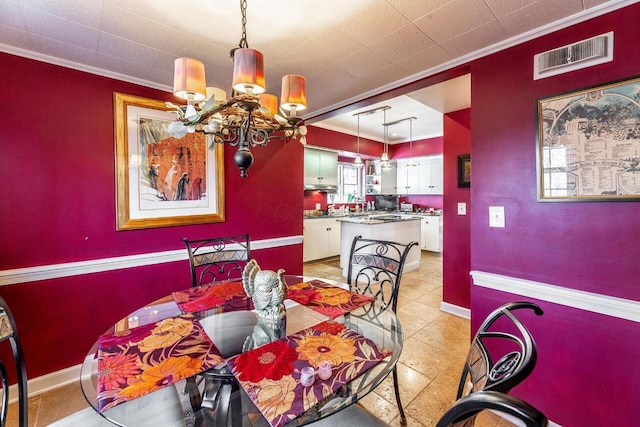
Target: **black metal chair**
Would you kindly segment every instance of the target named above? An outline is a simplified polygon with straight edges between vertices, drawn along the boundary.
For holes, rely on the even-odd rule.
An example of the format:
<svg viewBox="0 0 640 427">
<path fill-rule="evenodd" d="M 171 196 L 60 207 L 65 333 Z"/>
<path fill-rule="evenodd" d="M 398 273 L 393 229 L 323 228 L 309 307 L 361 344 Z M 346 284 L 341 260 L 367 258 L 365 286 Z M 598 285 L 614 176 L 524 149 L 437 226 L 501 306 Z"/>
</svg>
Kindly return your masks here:
<svg viewBox="0 0 640 427">
<path fill-rule="evenodd" d="M 0 297 L 0 342 L 8 341 L 10 345 L 13 356 L 13 360 L 10 364 L 0 360 L 0 372 L 2 387 L 2 408 L 0 414 L 0 426 L 4 427 L 7 421 L 7 417 L 9 404 L 9 383 L 7 367 L 12 365 L 15 366 L 17 377 L 19 427 L 28 427 L 28 401 L 27 378 L 23 349 L 18 333 L 14 318 L 8 306 L 2 297 Z"/>
<path fill-rule="evenodd" d="M 536 304 L 528 302 L 511 302 L 503 305 L 490 313 L 480 326 L 473 340 L 464 366 L 457 393 L 457 399 L 474 392 L 482 390 L 507 393 L 514 387 L 525 379 L 534 369 L 537 359 L 537 351 L 534 339 L 529 331 L 513 313 L 514 310 L 529 309 L 539 316 L 543 315 L 543 310 Z M 499 330 L 489 330 L 497 322 L 503 325 Z"/>
<path fill-rule="evenodd" d="M 250 239 L 248 234 L 243 235 L 196 240 L 182 239 L 186 245 L 188 253 L 193 287 L 204 285 L 215 282 L 237 278 L 241 278 L 244 267 L 250 259 Z"/>
<path fill-rule="evenodd" d="M 241 279 L 244 268 L 250 259 L 250 238 L 248 233 L 243 235 L 195 240 L 183 239 L 188 252 L 193 287 L 234 279 Z M 187 388 L 186 392 L 190 394 L 192 406 L 198 417 L 203 415 L 205 423 L 215 420 L 217 424 L 226 424 L 230 418 L 232 422 L 238 422 L 238 403 L 239 385 L 230 370 L 223 364 L 200 375 L 200 381 L 192 378 L 187 381 Z M 205 321 L 203 326 L 209 335 L 215 332 L 208 327 L 209 323 Z M 204 378 L 204 391 L 200 394 L 198 385 Z M 235 337 L 227 336 L 227 341 L 233 341 Z M 238 314 L 228 313 L 232 317 Z M 247 337 L 243 335 L 242 340 Z"/>
<path fill-rule="evenodd" d="M 539 316 L 543 314 L 543 310 L 537 305 L 529 302 L 511 302 L 503 305 L 489 314 L 480 326 L 471 344 L 462 373 L 455 402 L 465 399 L 460 405 L 463 409 L 477 404 L 477 400 L 469 397 L 482 392 L 500 393 L 505 394 L 528 377 L 533 370 L 537 360 L 537 349 L 531 333 L 513 313 L 514 310 L 529 309 Z M 314 426 L 329 426 L 329 422 L 353 426 L 387 426 L 384 422 L 359 405 L 351 405 L 334 416 L 319 421 Z M 494 399 L 489 398 L 488 406 L 494 404 Z M 472 426 L 473 418 L 470 424 L 460 424 L 466 426 Z M 471 417 L 471 413 L 465 410 L 464 413 Z M 478 402 L 486 398 L 478 397 Z M 486 408 L 479 408 L 476 412 Z"/>
<path fill-rule="evenodd" d="M 519 424 L 528 427 L 546 427 L 548 424 L 548 419 L 543 413 L 531 405 L 515 397 L 506 394 L 493 391 L 478 391 L 462 398 L 455 402 L 453 406 L 443 415 L 436 425 L 436 427 L 470 427 L 474 426 L 477 415 L 484 410 L 490 410 L 495 413 L 506 415 L 511 422 L 517 420 Z"/>
<path fill-rule="evenodd" d="M 351 245 L 347 277 L 347 282 L 351 290 L 359 293 L 372 296 L 386 308 L 390 308 L 395 312 L 397 308 L 398 294 L 405 262 L 410 251 L 414 246 L 419 247 L 416 241 L 405 244 L 382 240 L 365 239 L 359 235 L 354 238 Z M 394 366 L 393 373 L 394 391 L 401 418 L 401 423 L 406 425 L 406 418 L 402 404 L 399 391 L 397 370 Z"/>
</svg>

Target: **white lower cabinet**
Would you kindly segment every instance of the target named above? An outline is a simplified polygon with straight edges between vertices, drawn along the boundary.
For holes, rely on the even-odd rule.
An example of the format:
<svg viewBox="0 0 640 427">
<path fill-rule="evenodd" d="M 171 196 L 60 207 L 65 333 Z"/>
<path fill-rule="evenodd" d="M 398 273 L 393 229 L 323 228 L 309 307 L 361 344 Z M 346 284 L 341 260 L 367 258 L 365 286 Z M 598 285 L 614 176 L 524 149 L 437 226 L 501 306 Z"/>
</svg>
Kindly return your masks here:
<svg viewBox="0 0 640 427">
<path fill-rule="evenodd" d="M 340 255 L 340 223 L 334 218 L 318 218 L 316 219 L 305 219 L 303 222 L 303 261 L 305 262 Z"/>
<path fill-rule="evenodd" d="M 428 217 L 424 217 L 421 221 L 421 249 L 429 251 L 438 252 L 442 251 L 443 236 L 442 231 L 442 216 L 432 216 Z"/>
</svg>

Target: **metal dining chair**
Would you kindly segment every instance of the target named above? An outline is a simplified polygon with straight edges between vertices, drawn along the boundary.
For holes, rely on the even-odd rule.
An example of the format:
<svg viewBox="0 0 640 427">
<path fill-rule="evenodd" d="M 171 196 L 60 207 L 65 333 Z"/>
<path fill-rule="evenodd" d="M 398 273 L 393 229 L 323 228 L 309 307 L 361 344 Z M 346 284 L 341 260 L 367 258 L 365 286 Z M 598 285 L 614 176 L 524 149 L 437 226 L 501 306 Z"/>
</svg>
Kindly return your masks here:
<svg viewBox="0 0 640 427">
<path fill-rule="evenodd" d="M 398 294 L 404 267 L 407 257 L 413 247 L 418 247 L 418 243 L 414 241 L 404 244 L 383 240 L 365 239 L 359 235 L 354 238 L 351 245 L 348 268 L 347 279 L 350 290 L 365 295 L 371 296 L 381 303 L 384 308 L 390 308 L 395 312 L 397 308 Z M 397 368 L 394 366 L 393 373 L 394 391 L 401 418 L 401 423 L 406 425 L 406 418 L 401 401 L 399 390 Z"/>
<path fill-rule="evenodd" d="M 9 308 L 4 299 L 0 296 L 0 342 L 9 342 L 13 358 L 10 363 L 4 360 L 0 360 L 0 373 L 2 388 L 2 406 L 0 414 L 0 426 L 4 427 L 7 421 L 7 417 L 9 404 L 9 381 L 7 367 L 13 365 L 17 375 L 18 403 L 19 427 L 28 427 L 28 403 L 27 376 L 23 350 L 14 318 Z"/>
<path fill-rule="evenodd" d="M 500 306 L 489 314 L 480 326 L 471 344 L 463 369 L 459 383 L 456 399 L 458 401 L 474 394 L 487 391 L 505 394 L 526 379 L 533 370 L 537 360 L 537 350 L 535 342 L 530 332 L 513 312 L 517 310 L 528 309 L 538 316 L 543 315 L 543 310 L 536 304 L 529 302 L 512 302 Z M 314 426 L 320 427 L 334 424 L 356 426 L 383 426 L 388 425 L 360 405 L 351 405 L 334 416 L 319 421 Z M 472 398 L 460 404 L 464 408 L 465 402 L 476 402 Z"/>
<path fill-rule="evenodd" d="M 526 379 L 533 370 L 537 360 L 537 350 L 535 342 L 530 332 L 514 314 L 515 310 L 529 309 L 538 316 L 543 315 L 543 310 L 536 304 L 529 302 L 512 302 L 503 305 L 490 313 L 480 326 L 473 340 L 465 362 L 457 393 L 456 399 L 477 391 L 485 390 L 507 393 L 514 387 Z M 502 326 L 499 330 L 491 327 L 497 324 Z"/>
<path fill-rule="evenodd" d="M 241 279 L 244 266 L 250 261 L 250 242 L 249 233 L 238 236 L 220 237 L 196 240 L 182 239 L 186 246 L 188 254 L 193 287 L 236 278 Z"/>
<path fill-rule="evenodd" d="M 241 280 L 244 268 L 251 259 L 250 242 L 249 234 L 236 236 L 218 237 L 198 240 L 182 239 L 186 246 L 188 254 L 193 287 L 212 284 L 233 279 Z M 199 379 L 191 378 L 187 381 L 187 391 L 190 395 L 193 410 L 206 417 L 206 421 L 217 420 L 217 423 L 226 423 L 230 418 L 232 422 L 237 422 L 236 396 L 239 391 L 239 385 L 235 378 L 224 364 L 199 375 Z M 205 332 L 213 338 L 215 334 L 212 323 L 207 320 L 203 319 L 203 325 Z M 204 379 L 204 390 L 200 396 L 198 389 L 198 383 Z M 226 335 L 224 341 L 228 343 L 236 341 L 235 337 Z M 238 314 L 226 313 L 228 317 L 237 318 Z M 217 318 L 219 326 L 225 316 L 221 316 Z M 243 341 L 247 336 L 239 336 Z"/>
<path fill-rule="evenodd" d="M 437 423 L 435 427 L 474 427 L 476 418 L 482 411 L 489 410 L 499 416 L 503 414 L 512 423 L 518 422 L 525 427 L 544 427 L 548 426 L 548 419 L 543 413 L 528 403 L 518 398 L 503 393 L 492 391 L 478 391 L 462 398 L 455 402 L 445 413 Z"/>
</svg>

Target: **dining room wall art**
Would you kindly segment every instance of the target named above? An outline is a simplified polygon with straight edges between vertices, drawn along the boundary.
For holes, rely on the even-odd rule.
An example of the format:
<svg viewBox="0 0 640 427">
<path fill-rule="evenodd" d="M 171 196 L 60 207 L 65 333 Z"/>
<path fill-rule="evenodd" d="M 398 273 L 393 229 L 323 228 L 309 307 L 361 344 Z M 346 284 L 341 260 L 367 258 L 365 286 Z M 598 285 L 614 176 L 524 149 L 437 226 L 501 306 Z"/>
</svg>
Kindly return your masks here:
<svg viewBox="0 0 640 427">
<path fill-rule="evenodd" d="M 538 135 L 537 144 L 538 200 L 543 201 L 621 201 L 640 200 L 640 77 L 619 81 L 538 100 L 537 105 Z"/>
<path fill-rule="evenodd" d="M 458 155 L 458 188 L 470 188 L 471 170 L 471 163 L 470 154 L 464 154 L 462 155 Z"/>
<path fill-rule="evenodd" d="M 166 129 L 175 119 L 175 115 L 162 101 L 114 92 L 115 149 L 117 190 L 117 230 L 125 230 L 217 222 L 224 222 L 224 189 L 223 148 L 220 143 L 209 149 L 206 138 L 203 134 L 195 132 L 178 139 L 172 137 Z"/>
</svg>

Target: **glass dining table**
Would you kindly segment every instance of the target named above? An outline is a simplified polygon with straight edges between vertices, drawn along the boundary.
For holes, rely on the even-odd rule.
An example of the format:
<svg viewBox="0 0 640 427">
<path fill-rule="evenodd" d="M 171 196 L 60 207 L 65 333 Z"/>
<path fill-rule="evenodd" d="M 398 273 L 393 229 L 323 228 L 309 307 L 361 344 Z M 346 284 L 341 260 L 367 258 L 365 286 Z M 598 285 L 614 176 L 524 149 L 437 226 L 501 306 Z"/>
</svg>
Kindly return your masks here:
<svg viewBox="0 0 640 427">
<path fill-rule="evenodd" d="M 226 299 L 226 305 L 213 304 L 212 296 L 198 293 L 198 298 L 191 298 L 199 288 L 189 288 L 152 302 L 123 318 L 102 335 L 89 350 L 81 368 L 81 388 L 88 403 L 103 417 L 115 425 L 137 427 L 145 424 L 157 426 L 203 426 L 240 425 L 282 427 L 304 425 L 329 416 L 353 404 L 372 391 L 391 373 L 402 352 L 403 340 L 400 322 L 395 313 L 375 300 L 349 295 L 348 285 L 325 278 L 285 275 L 289 290 L 285 300 L 286 316 L 281 322 L 265 321 L 257 316 L 249 298 L 234 300 Z M 149 347 L 149 338 L 142 338 L 151 328 L 158 329 L 177 322 L 192 325 L 204 333 L 208 347 L 190 335 L 179 347 L 169 332 L 160 335 L 164 352 L 170 347 L 173 355 L 162 361 L 156 346 L 146 354 L 136 347 L 137 369 L 132 367 L 132 343 L 137 339 Z M 178 364 L 185 373 L 178 377 L 148 379 L 164 369 L 175 374 Z M 187 356 L 195 348 L 206 349 L 198 355 L 203 362 L 195 368 Z M 332 366 L 331 377 L 322 380 L 318 366 L 328 360 Z M 303 366 L 311 370 L 311 384 L 305 383 Z M 136 370 L 138 375 L 128 378 L 122 372 Z M 144 381 L 152 386 L 140 393 Z M 242 286 L 237 279 L 233 285 Z"/>
</svg>

